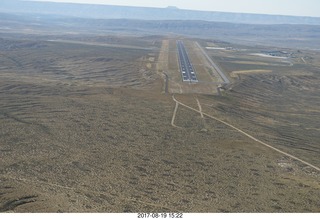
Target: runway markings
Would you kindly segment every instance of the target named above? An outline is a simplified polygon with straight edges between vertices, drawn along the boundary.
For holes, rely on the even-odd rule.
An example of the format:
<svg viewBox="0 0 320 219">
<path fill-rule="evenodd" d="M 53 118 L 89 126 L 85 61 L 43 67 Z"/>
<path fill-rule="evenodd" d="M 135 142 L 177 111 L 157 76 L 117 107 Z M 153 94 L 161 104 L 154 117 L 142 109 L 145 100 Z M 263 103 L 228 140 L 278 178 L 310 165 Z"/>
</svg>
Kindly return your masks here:
<svg viewBox="0 0 320 219">
<path fill-rule="evenodd" d="M 198 82 L 195 71 L 187 53 L 187 52 L 183 43 L 181 40 L 178 40 L 177 42 L 177 46 L 179 57 L 179 62 L 182 79 L 185 82 Z"/>
</svg>

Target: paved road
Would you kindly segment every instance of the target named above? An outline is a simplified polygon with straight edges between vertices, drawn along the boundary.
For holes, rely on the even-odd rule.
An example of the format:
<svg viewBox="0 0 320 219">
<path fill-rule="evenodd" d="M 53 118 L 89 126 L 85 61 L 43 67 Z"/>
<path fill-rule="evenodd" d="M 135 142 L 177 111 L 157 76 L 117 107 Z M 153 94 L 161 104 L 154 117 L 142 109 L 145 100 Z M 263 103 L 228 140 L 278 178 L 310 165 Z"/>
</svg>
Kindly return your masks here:
<svg viewBox="0 0 320 219">
<path fill-rule="evenodd" d="M 182 41 L 178 40 L 177 43 L 177 45 L 179 56 L 180 71 L 182 75 L 182 78 L 184 82 L 198 82 L 195 71 L 191 63 L 187 53 L 184 45 Z"/>
<path fill-rule="evenodd" d="M 217 65 L 214 63 L 204 50 L 199 44 L 200 43 L 196 42 L 197 46 L 199 47 L 201 51 L 210 63 L 215 69 L 223 80 L 225 84 L 229 84 L 230 82 L 230 81 Z"/>
</svg>

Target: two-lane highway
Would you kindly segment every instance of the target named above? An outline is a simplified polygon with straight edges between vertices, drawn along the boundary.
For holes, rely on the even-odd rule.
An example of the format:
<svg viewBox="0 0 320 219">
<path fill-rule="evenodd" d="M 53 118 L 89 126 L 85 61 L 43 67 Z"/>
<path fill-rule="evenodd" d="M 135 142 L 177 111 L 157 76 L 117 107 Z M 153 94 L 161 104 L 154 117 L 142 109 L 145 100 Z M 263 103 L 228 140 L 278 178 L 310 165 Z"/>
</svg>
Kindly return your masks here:
<svg viewBox="0 0 320 219">
<path fill-rule="evenodd" d="M 195 71 L 191 63 L 187 53 L 184 45 L 182 41 L 178 40 L 177 43 L 177 45 L 179 56 L 180 72 L 181 70 L 182 80 L 185 82 L 198 82 Z"/>
</svg>

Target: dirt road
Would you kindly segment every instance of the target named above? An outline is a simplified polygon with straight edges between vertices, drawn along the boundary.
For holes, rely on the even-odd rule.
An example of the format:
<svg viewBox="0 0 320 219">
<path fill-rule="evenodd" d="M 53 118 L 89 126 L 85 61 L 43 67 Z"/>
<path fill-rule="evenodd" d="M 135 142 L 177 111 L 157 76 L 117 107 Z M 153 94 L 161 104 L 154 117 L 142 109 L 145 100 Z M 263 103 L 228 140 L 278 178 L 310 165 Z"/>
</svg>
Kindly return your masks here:
<svg viewBox="0 0 320 219">
<path fill-rule="evenodd" d="M 174 95 L 173 94 L 172 98 L 176 103 L 189 109 L 199 113 L 210 118 L 222 123 L 246 136 L 251 139 L 267 147 L 280 153 L 304 164 L 320 172 L 320 168 L 313 165 L 301 159 L 290 154 L 280 150 L 258 139 L 236 127 L 230 124 L 215 117 L 205 113 L 200 110 L 195 109 L 175 99 Z M 200 104 L 200 103 L 198 100 L 198 104 Z M 200 106 L 199 108 L 201 109 Z"/>
</svg>

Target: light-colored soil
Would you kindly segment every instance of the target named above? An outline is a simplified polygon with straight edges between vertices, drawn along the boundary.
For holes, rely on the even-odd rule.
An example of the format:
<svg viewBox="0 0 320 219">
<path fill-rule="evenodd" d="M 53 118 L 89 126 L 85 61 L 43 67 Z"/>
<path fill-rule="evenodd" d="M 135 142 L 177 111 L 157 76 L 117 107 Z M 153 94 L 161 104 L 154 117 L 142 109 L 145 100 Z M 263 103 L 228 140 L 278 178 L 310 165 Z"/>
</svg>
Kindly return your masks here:
<svg viewBox="0 0 320 219">
<path fill-rule="evenodd" d="M 236 71 L 232 71 L 230 74 L 231 77 L 238 77 L 239 74 L 243 74 L 242 75 L 246 74 L 251 75 L 249 74 L 265 73 L 271 73 L 272 71 L 273 70 L 260 69 L 257 69 L 253 70 L 246 70 Z"/>
</svg>

